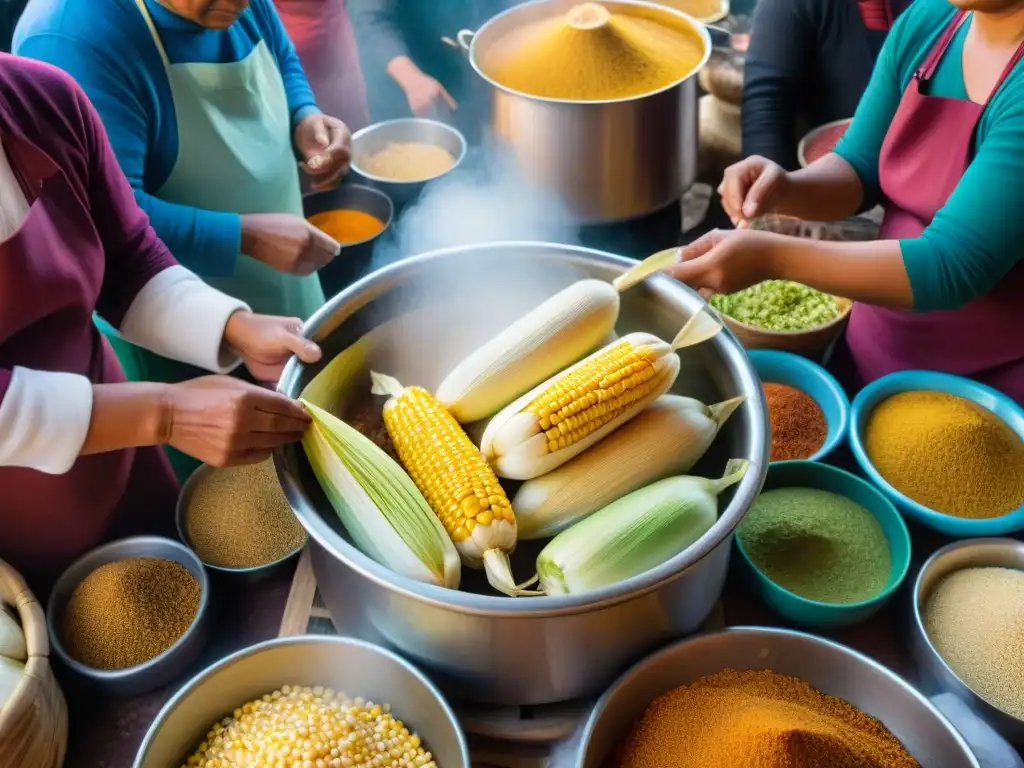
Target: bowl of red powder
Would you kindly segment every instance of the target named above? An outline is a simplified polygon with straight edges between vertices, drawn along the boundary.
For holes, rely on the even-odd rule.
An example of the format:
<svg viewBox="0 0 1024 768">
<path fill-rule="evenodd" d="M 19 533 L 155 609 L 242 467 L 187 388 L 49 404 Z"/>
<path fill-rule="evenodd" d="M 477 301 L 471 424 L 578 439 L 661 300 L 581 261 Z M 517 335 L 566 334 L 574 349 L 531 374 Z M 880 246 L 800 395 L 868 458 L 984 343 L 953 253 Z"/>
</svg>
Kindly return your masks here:
<svg viewBox="0 0 1024 768">
<path fill-rule="evenodd" d="M 804 459 L 819 461 L 825 458 L 846 438 L 850 419 L 850 403 L 841 386 L 824 368 L 808 359 L 791 353 L 774 350 L 751 350 L 748 355 L 761 380 L 767 404 L 771 428 L 771 444 L 770 461 L 780 461 Z"/>
<path fill-rule="evenodd" d="M 852 122 L 852 118 L 847 118 L 822 125 L 808 132 L 799 142 L 797 152 L 800 166 L 805 167 L 834 150 Z"/>
</svg>

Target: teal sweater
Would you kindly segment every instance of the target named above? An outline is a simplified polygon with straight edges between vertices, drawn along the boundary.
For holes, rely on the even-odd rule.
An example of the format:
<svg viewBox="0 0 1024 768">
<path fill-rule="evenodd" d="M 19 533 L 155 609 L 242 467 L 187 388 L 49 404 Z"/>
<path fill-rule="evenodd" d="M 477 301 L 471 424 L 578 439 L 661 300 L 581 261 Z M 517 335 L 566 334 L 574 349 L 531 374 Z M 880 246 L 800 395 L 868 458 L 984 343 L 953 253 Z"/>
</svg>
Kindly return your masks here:
<svg viewBox="0 0 1024 768">
<path fill-rule="evenodd" d="M 899 241 L 917 312 L 958 308 L 991 290 L 1019 260 L 1024 248 L 1024 64 L 1020 62 L 990 100 L 976 129 L 971 163 L 949 199 L 920 237 Z M 888 37 L 851 126 L 835 151 L 857 171 L 867 194 L 878 193 L 878 161 L 881 145 L 907 85 L 956 11 L 946 0 L 918 0 L 899 17 Z M 931 95 L 967 100 L 962 67 L 962 51 L 970 19 L 961 28 L 945 54 L 931 83 Z M 933 126 L 941 136 L 942 125 Z"/>
</svg>

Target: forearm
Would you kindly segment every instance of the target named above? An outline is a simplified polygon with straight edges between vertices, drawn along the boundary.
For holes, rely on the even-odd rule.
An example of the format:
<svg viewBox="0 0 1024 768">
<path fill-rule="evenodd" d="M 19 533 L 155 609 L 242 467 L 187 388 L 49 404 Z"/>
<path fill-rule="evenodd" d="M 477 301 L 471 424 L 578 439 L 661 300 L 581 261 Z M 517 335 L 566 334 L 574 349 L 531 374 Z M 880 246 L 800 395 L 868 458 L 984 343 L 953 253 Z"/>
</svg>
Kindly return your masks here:
<svg viewBox="0 0 1024 768">
<path fill-rule="evenodd" d="M 138 204 L 148 215 L 155 231 L 181 264 L 201 277 L 227 277 L 233 275 L 241 249 L 242 232 L 241 217 L 237 214 L 212 211 L 167 202 L 136 188 L 135 195 Z"/>
<path fill-rule="evenodd" d="M 864 190 L 858 174 L 850 164 L 832 152 L 803 169 L 788 173 L 781 192 L 776 200 L 774 213 L 814 221 L 832 221 L 845 219 L 859 212 L 864 196 Z"/>
<path fill-rule="evenodd" d="M 423 73 L 419 68 L 408 56 L 403 54 L 395 57 L 389 61 L 386 68 L 389 76 L 401 87 L 405 89 L 412 80 L 423 76 Z"/>
<path fill-rule="evenodd" d="M 92 386 L 92 407 L 88 430 L 80 451 L 81 456 L 145 446 L 163 444 L 170 413 L 168 385 L 147 383 L 118 383 L 114 384 L 97 384 Z"/>
</svg>

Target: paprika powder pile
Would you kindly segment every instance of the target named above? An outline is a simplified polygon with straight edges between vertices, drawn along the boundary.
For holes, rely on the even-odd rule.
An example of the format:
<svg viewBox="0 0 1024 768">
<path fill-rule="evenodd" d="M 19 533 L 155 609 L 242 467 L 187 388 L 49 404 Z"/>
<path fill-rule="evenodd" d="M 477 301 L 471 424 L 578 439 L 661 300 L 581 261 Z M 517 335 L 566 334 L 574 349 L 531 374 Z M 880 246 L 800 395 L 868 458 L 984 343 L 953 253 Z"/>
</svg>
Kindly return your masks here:
<svg viewBox="0 0 1024 768">
<path fill-rule="evenodd" d="M 823 445 L 828 433 L 828 426 L 822 409 L 810 395 L 794 387 L 777 383 L 764 383 L 763 387 L 769 411 L 771 434 L 771 446 L 770 461 L 779 461 L 811 458 Z"/>
<path fill-rule="evenodd" d="M 617 768 L 815 768 L 920 768 L 920 764 L 882 723 L 843 700 L 823 694 L 801 679 L 766 670 L 724 671 L 667 692 L 653 702 L 635 727 L 613 765 Z"/>
</svg>

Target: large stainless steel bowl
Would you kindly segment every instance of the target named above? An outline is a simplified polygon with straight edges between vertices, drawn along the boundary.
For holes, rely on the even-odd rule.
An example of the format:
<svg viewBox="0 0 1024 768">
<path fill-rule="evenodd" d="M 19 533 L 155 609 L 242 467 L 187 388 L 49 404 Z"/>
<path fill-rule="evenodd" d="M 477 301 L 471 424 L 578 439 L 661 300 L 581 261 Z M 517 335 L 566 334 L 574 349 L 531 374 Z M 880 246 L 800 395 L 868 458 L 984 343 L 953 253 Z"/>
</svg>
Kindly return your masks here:
<svg viewBox="0 0 1024 768">
<path fill-rule="evenodd" d="M 613 12 L 648 17 L 672 27 L 692 29 L 703 41 L 704 57 L 690 74 L 666 88 L 629 99 L 585 102 L 542 98 L 510 90 L 488 75 L 487 56 L 495 43 L 517 28 L 565 12 L 579 0 L 541 0 L 520 4 L 494 17 L 473 34 L 463 30 L 458 39 L 467 44 L 471 66 L 492 88 L 491 129 L 508 144 L 524 172 L 536 182 L 557 191 L 573 214 L 586 223 L 607 223 L 638 218 L 661 209 L 677 200 L 697 177 L 697 76 L 712 52 L 707 28 L 682 12 L 666 6 L 632 0 L 601 0 L 601 4 Z"/>
<path fill-rule="evenodd" d="M 238 652 L 212 665 L 183 686 L 160 711 L 144 738 L 133 764 L 134 768 L 166 768 L 183 764 L 212 726 L 244 703 L 287 685 L 320 686 L 393 707 L 394 715 L 420 736 L 440 768 L 469 768 L 470 762 L 465 738 L 449 705 L 431 682 L 420 672 L 395 654 L 361 641 L 340 637 L 302 636 L 269 640 Z"/>
<path fill-rule="evenodd" d="M 922 765 L 931 768 L 980 768 L 977 760 L 958 732 L 930 703 L 907 682 L 871 659 L 836 643 L 818 637 L 789 630 L 758 627 L 741 627 L 701 636 L 669 647 L 643 661 L 627 672 L 602 696 L 586 724 L 575 768 L 601 768 L 656 696 L 726 669 L 770 669 L 781 674 L 799 677 L 824 693 L 844 699 L 881 721 Z"/>
<path fill-rule="evenodd" d="M 728 457 L 747 458 L 753 465 L 736 490 L 723 496 L 724 509 L 717 524 L 698 542 L 663 565 L 631 580 L 583 595 L 511 599 L 494 593 L 479 573 L 464 568 L 462 591 L 448 590 L 399 577 L 361 553 L 350 542 L 311 471 L 300 446 L 290 446 L 275 456 L 284 491 L 310 535 L 311 555 L 320 590 L 340 632 L 391 646 L 423 667 L 443 687 L 459 697 L 502 704 L 541 704 L 596 694 L 632 662 L 668 640 L 695 631 L 717 602 L 725 579 L 732 535 L 762 485 L 768 456 L 766 408 L 758 380 L 744 351 L 732 335 L 725 332 L 682 356 L 682 370 L 673 391 L 712 403 L 744 393 L 749 399 L 730 419 L 705 459 L 694 469 L 697 474 L 720 475 Z M 342 392 L 316 392 L 316 399 L 344 417 L 354 394 L 364 398 L 369 388 L 368 367 L 393 375 L 405 383 L 434 388 L 462 357 L 537 304 L 582 276 L 611 280 L 636 262 L 594 250 L 544 243 L 502 243 L 449 249 L 407 259 L 370 275 L 334 298 L 308 322 L 305 330 L 323 346 L 325 362 L 347 348 L 364 357 L 361 371 Z M 623 294 L 618 333 L 647 330 L 669 340 L 704 303 L 699 295 L 672 279 L 657 276 Z M 279 389 L 296 397 L 326 363 L 306 367 L 294 359 L 285 370 Z M 518 577 L 532 575 L 536 556 L 544 542 L 521 542 L 511 562 Z"/>
</svg>

